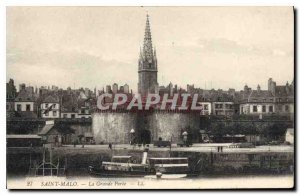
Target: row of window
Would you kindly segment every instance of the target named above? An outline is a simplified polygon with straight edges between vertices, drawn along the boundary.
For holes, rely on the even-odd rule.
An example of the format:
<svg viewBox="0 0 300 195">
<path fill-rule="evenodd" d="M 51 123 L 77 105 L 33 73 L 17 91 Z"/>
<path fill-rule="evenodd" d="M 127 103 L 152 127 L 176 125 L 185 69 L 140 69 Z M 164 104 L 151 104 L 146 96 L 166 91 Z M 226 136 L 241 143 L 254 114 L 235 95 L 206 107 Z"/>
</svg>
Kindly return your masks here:
<svg viewBox="0 0 300 195">
<path fill-rule="evenodd" d="M 202 105 L 204 104 L 201 104 L 199 105 L 203 107 L 203 110 L 208 110 L 208 105 L 206 104 Z"/>
<path fill-rule="evenodd" d="M 225 109 L 233 109 L 233 104 L 225 104 Z M 218 109 L 223 109 L 223 104 L 215 104 L 215 108 L 217 109 L 220 108 Z"/>
<path fill-rule="evenodd" d="M 63 114 L 63 118 L 68 118 L 68 114 Z M 76 118 L 76 114 L 71 114 L 71 118 Z M 87 118 L 83 116 L 82 116 L 81 118 Z M 88 117 L 91 118 L 91 116 Z"/>
<path fill-rule="evenodd" d="M 289 110 L 289 105 L 285 105 L 284 107 L 282 105 L 278 105 L 278 110 L 281 111 L 285 111 L 288 112 Z M 282 109 L 284 108 L 284 110 Z"/>
<path fill-rule="evenodd" d="M 57 116 L 57 111 L 52 111 L 53 115 L 53 116 Z M 49 116 L 49 112 L 47 112 L 46 111 L 45 116 Z"/>
<path fill-rule="evenodd" d="M 289 110 L 289 105 L 285 105 L 284 108 L 284 109 L 287 113 Z M 266 107 L 264 104 L 262 107 L 262 112 L 266 112 Z M 253 106 L 253 112 L 257 112 L 258 110 L 257 111 L 257 106 Z M 282 111 L 283 109 L 282 105 L 279 105 L 278 108 L 279 111 Z M 269 112 L 273 112 L 273 106 L 269 106 Z"/>
<path fill-rule="evenodd" d="M 48 108 L 49 106 L 49 104 L 47 102 L 45 105 L 45 108 Z M 52 104 L 52 108 L 56 108 L 56 104 Z"/>
<path fill-rule="evenodd" d="M 264 104 L 262 107 L 262 112 L 266 112 L 266 107 Z M 255 106 L 257 105 L 253 106 L 253 112 L 257 112 L 258 110 L 257 111 L 257 106 Z M 269 112 L 273 112 L 273 106 L 269 106 Z"/>
<path fill-rule="evenodd" d="M 17 104 L 17 111 L 22 111 L 22 105 L 21 104 Z M 30 104 L 26 104 L 26 111 L 31 111 L 31 105 Z"/>
<path fill-rule="evenodd" d="M 72 114 L 70 115 L 71 117 L 69 118 L 76 118 L 76 114 Z M 57 111 L 53 111 L 53 115 L 54 117 L 57 116 Z M 63 118 L 68 118 L 68 114 L 63 114 Z M 49 116 L 49 112 L 48 112 L 44 114 L 46 115 L 44 116 Z M 84 118 L 86 117 L 82 117 L 80 118 Z"/>
<path fill-rule="evenodd" d="M 63 118 L 68 118 L 68 114 L 63 114 Z M 76 118 L 76 115 L 75 114 L 71 114 L 71 118 Z"/>
</svg>

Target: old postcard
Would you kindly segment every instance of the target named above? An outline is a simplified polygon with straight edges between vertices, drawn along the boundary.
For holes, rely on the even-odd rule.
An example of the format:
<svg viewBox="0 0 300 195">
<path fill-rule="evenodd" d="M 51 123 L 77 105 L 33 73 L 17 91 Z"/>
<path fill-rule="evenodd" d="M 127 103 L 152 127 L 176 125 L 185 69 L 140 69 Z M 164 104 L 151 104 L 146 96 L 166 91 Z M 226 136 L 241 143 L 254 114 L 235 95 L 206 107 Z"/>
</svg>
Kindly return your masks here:
<svg viewBox="0 0 300 195">
<path fill-rule="evenodd" d="M 6 8 L 6 71 L 6 145 L 7 189 L 243 189 L 277 188 L 294 189 L 294 115 L 295 111 L 294 52 L 294 7 L 83 7 L 11 7 Z"/>
</svg>

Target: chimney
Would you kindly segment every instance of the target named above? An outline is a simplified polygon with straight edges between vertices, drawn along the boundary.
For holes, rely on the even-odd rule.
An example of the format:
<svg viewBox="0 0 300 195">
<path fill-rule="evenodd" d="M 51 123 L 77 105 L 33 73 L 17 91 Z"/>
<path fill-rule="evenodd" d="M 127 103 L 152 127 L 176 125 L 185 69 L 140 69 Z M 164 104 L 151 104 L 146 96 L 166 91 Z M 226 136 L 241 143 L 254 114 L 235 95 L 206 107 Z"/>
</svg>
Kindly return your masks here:
<svg viewBox="0 0 300 195">
<path fill-rule="evenodd" d="M 291 93 L 290 92 L 290 87 L 288 82 L 287 81 L 285 88 L 287 94 Z"/>
<path fill-rule="evenodd" d="M 261 89 L 259 84 L 257 87 L 258 94 L 259 92 L 260 94 Z"/>
<path fill-rule="evenodd" d="M 19 91 L 25 90 L 26 86 L 23 82 L 22 84 L 19 85 Z"/>
<path fill-rule="evenodd" d="M 248 92 L 249 88 L 248 89 L 247 83 L 244 87 L 244 92 Z"/>
</svg>

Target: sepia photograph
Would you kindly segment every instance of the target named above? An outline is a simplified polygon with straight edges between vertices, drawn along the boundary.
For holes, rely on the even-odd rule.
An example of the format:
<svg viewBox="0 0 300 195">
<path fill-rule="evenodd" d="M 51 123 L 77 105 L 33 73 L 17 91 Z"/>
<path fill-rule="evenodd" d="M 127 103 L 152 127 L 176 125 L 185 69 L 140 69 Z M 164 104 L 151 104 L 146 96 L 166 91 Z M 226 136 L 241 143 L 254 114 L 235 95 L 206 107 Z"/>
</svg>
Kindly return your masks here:
<svg viewBox="0 0 300 195">
<path fill-rule="evenodd" d="M 43 190 L 72 189 L 100 190 L 109 189 L 180 189 L 199 190 L 280 189 L 293 190 L 295 186 L 295 93 L 295 9 L 291 6 L 162 6 L 132 6 L 126 7 L 81 6 L 6 6 L 6 189 L 39 189 Z"/>
</svg>

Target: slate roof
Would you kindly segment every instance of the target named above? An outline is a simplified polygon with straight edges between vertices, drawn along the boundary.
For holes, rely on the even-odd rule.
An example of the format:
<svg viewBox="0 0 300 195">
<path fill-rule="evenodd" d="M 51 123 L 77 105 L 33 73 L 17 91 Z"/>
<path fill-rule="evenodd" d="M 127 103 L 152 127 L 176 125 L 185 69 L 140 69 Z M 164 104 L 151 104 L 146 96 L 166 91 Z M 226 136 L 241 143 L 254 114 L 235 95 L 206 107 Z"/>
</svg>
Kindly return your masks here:
<svg viewBox="0 0 300 195">
<path fill-rule="evenodd" d="M 243 92 L 244 94 L 242 96 L 241 102 L 274 102 L 274 97 L 275 97 L 270 91 L 266 90 L 252 90 L 249 92 Z"/>
<path fill-rule="evenodd" d="M 234 101 L 233 96 L 229 95 L 225 93 L 221 93 L 217 92 L 218 93 L 213 93 L 211 96 L 211 101 L 216 102 L 232 102 Z"/>
<path fill-rule="evenodd" d="M 46 103 L 59 103 L 59 99 L 58 96 L 54 95 L 50 95 L 46 96 L 46 98 L 41 102 Z"/>
<path fill-rule="evenodd" d="M 252 91 L 249 96 L 250 99 L 257 98 L 271 98 L 269 97 L 273 98 L 274 97 L 270 91 L 266 90 L 258 90 L 260 91 L 256 90 L 252 90 Z"/>
<path fill-rule="evenodd" d="M 278 97 L 284 97 L 293 96 L 293 91 L 291 87 L 289 86 L 276 86 L 275 91 L 275 95 Z"/>
<path fill-rule="evenodd" d="M 16 102 L 34 102 L 35 100 L 35 98 L 33 94 L 28 91 L 24 90 L 21 90 L 18 94 L 16 98 L 15 99 Z"/>
</svg>

